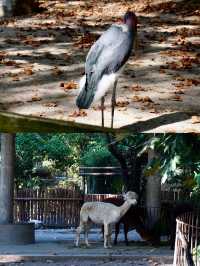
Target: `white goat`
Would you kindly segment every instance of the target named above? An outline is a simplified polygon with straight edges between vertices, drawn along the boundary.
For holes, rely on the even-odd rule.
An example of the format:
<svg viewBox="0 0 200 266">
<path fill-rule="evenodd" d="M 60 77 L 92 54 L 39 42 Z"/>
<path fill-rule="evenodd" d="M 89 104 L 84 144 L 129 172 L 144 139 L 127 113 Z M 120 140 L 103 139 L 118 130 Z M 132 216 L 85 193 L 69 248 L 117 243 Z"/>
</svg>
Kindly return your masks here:
<svg viewBox="0 0 200 266">
<path fill-rule="evenodd" d="M 134 192 L 128 191 L 124 196 L 125 201 L 123 205 L 119 207 L 114 205 L 114 204 L 102 202 L 88 202 L 84 203 L 81 209 L 80 214 L 80 224 L 76 232 L 76 244 L 77 248 L 79 246 L 80 236 L 81 232 L 84 231 L 85 235 L 85 243 L 88 247 L 89 245 L 88 238 L 88 234 L 91 222 L 98 224 L 104 225 L 104 248 L 106 248 L 111 247 L 111 243 L 112 225 L 118 222 L 121 218 L 129 209 L 132 205 L 137 205 L 138 195 Z"/>
</svg>

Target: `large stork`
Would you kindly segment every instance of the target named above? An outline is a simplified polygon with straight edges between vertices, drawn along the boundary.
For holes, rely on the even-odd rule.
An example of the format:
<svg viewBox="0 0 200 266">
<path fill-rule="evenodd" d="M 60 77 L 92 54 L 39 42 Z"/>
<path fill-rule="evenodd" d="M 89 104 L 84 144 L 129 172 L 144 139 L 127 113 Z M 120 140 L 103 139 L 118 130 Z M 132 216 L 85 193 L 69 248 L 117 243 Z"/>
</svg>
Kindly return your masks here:
<svg viewBox="0 0 200 266">
<path fill-rule="evenodd" d="M 116 102 L 116 88 L 119 74 L 122 68 L 127 61 L 131 54 L 134 42 L 136 38 L 137 30 L 137 19 L 135 14 L 131 11 L 127 11 L 123 19 L 123 23 L 119 24 L 113 24 L 108 30 L 104 32 L 101 36 L 92 46 L 88 53 L 86 58 L 85 69 L 85 75 L 81 78 L 80 85 L 80 92 L 76 100 L 76 104 L 79 109 L 88 109 L 92 103 L 97 101 L 101 99 L 102 122 L 102 126 L 104 126 L 104 98 L 107 91 L 112 88 L 112 97 L 111 126 L 113 129 L 114 109 Z"/>
</svg>

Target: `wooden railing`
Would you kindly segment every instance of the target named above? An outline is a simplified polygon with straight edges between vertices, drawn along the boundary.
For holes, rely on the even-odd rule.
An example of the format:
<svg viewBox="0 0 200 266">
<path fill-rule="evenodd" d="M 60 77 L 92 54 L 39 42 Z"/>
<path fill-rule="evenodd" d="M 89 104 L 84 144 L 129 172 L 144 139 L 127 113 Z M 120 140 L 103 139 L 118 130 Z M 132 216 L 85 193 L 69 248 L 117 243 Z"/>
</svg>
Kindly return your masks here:
<svg viewBox="0 0 200 266">
<path fill-rule="evenodd" d="M 175 242 L 174 261 L 173 265 L 176 266 L 199 266 L 200 264 L 200 260 L 199 253 L 200 251 L 198 247 L 200 244 L 200 216 L 199 209 L 198 211 L 191 213 L 186 213 L 177 218 L 176 223 L 176 238 Z"/>
</svg>

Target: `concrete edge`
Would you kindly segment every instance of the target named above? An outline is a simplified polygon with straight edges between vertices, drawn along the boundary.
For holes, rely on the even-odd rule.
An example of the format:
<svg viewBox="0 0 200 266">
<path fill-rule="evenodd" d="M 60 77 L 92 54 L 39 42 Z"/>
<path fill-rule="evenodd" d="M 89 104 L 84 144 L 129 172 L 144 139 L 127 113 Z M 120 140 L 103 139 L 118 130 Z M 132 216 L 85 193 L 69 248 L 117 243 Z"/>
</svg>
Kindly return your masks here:
<svg viewBox="0 0 200 266">
<path fill-rule="evenodd" d="M 0 243 L 4 245 L 23 244 L 31 244 L 35 243 L 35 237 L 34 224 L 32 223 L 19 223 L 15 224 L 0 224 Z"/>
<path fill-rule="evenodd" d="M 140 259 L 147 260 L 155 260 L 159 262 L 168 261 L 171 263 L 173 260 L 173 256 L 169 256 L 163 255 L 165 256 L 159 255 L 114 255 L 110 254 L 106 255 L 91 255 L 85 254 L 87 255 L 0 255 L 0 263 L 11 262 L 33 261 L 34 262 L 38 261 L 45 262 L 50 261 L 54 262 L 54 261 L 58 262 L 63 261 L 76 259 L 87 260 L 91 260 L 96 259 L 94 260 L 110 259 L 115 260 L 120 259 L 125 260 L 123 259 L 142 260 Z"/>
</svg>

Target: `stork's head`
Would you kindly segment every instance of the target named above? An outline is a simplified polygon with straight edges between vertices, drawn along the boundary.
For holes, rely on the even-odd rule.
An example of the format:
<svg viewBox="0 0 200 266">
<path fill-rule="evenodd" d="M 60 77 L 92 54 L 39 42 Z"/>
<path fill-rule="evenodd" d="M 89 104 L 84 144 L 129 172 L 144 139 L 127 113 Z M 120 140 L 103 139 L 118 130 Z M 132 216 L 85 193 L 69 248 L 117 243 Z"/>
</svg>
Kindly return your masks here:
<svg viewBox="0 0 200 266">
<path fill-rule="evenodd" d="M 132 30 L 137 31 L 137 18 L 134 12 L 130 11 L 127 11 L 124 16 L 124 23 Z"/>
</svg>

